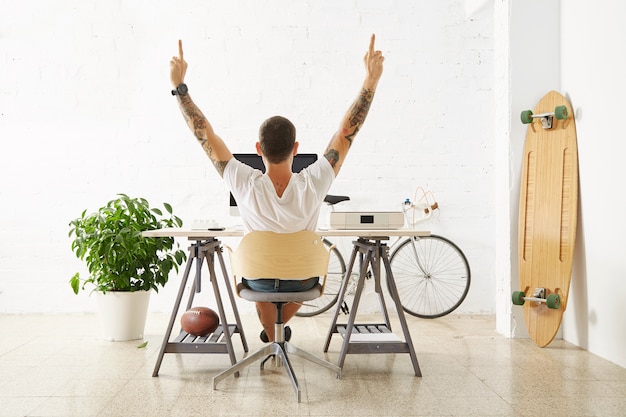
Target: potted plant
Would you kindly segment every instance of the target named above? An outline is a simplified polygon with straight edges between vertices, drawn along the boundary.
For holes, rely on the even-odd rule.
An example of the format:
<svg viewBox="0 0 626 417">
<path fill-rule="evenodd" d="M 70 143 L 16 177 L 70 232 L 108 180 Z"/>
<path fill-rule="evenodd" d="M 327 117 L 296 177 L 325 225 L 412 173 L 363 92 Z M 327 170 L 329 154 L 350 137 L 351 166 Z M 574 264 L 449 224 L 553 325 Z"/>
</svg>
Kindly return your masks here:
<svg viewBox="0 0 626 417">
<path fill-rule="evenodd" d="M 71 245 L 72 250 L 78 258 L 86 262 L 90 277 L 83 279 L 78 272 L 70 280 L 70 284 L 75 294 L 90 284 L 97 295 L 103 335 L 107 340 L 130 340 L 142 338 L 151 290 L 157 291 L 167 283 L 170 272 L 176 270 L 186 260 L 186 254 L 172 237 L 149 238 L 141 236 L 143 231 L 169 227 L 182 227 L 182 220 L 174 215 L 170 204 L 164 203 L 166 214 L 159 208 L 151 207 L 145 198 L 131 198 L 124 194 L 118 194 L 118 198 L 110 201 L 93 213 L 87 215 L 87 210 L 83 211 L 80 217 L 70 222 L 69 238 L 73 238 Z M 127 302 L 127 306 L 119 306 L 119 302 Z M 116 329 L 117 325 L 128 327 Z"/>
</svg>

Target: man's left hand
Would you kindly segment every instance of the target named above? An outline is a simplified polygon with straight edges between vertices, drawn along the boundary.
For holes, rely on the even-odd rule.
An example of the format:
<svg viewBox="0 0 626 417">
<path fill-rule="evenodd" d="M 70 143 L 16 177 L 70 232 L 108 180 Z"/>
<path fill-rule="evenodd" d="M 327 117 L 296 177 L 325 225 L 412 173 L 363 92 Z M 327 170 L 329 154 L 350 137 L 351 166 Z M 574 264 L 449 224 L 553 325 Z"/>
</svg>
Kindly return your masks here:
<svg viewBox="0 0 626 417">
<path fill-rule="evenodd" d="M 172 84 L 175 88 L 179 85 L 184 82 L 184 80 L 187 68 L 187 64 L 183 57 L 183 53 L 182 40 L 179 40 L 179 57 L 173 56 L 170 62 L 170 77 Z"/>
</svg>

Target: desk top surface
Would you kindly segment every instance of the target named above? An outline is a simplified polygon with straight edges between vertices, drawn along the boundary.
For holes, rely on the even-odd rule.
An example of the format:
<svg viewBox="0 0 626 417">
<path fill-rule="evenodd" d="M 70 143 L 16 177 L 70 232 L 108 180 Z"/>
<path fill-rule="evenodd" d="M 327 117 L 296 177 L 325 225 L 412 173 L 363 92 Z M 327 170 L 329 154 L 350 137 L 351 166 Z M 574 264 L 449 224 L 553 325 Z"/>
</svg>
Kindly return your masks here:
<svg viewBox="0 0 626 417">
<path fill-rule="evenodd" d="M 239 229 L 227 229 L 218 231 L 204 230 L 195 230 L 183 228 L 165 228 L 153 230 L 145 231 L 141 234 L 146 237 L 186 237 L 192 240 L 200 240 L 218 237 L 243 237 L 243 231 Z M 365 230 L 361 229 L 355 230 L 330 230 L 320 229 L 315 232 L 322 236 L 326 236 L 330 237 L 335 236 L 371 238 L 402 236 L 426 236 L 431 235 L 429 231 L 422 230 L 408 229 L 378 230 Z"/>
</svg>

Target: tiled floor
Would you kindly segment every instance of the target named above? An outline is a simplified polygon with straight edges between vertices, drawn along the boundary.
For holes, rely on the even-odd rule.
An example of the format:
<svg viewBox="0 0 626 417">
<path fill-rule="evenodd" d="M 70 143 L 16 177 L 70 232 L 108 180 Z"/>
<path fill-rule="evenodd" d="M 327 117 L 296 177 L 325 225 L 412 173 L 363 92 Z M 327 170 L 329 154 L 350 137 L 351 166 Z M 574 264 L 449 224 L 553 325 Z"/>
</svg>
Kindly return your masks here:
<svg viewBox="0 0 626 417">
<path fill-rule="evenodd" d="M 423 374 L 422 378 L 415 377 L 408 354 L 348 355 L 341 379 L 336 379 L 334 373 L 295 357 L 292 361 L 303 390 L 301 404 L 296 402 L 294 393 L 283 369 L 269 366 L 261 373 L 258 366 L 248 367 L 238 379 L 230 378 L 211 391 L 211 377 L 229 365 L 228 355 L 166 354 L 158 378 L 151 376 L 168 317 L 159 313 L 148 317 L 146 333 L 147 348 L 136 348 L 142 342 L 108 342 L 98 339 L 97 318 L 91 315 L 0 315 L 0 416 L 219 416 L 272 416 L 276 415 L 319 416 L 626 416 L 626 370 L 562 341 L 555 341 L 547 348 L 538 348 L 529 340 L 510 340 L 496 333 L 494 319 L 489 316 L 450 316 L 435 320 L 408 319 Z M 321 356 L 330 317 L 326 314 L 313 318 L 296 318 L 290 323 L 294 331 L 292 342 Z M 262 345 L 257 335 L 260 329 L 255 316 L 243 316 L 251 352 Z M 338 356 L 341 338 L 334 336 L 327 358 L 334 362 Z M 242 356 L 241 342 L 236 338 L 237 358 Z M 360 322 L 367 322 L 368 316 L 358 318 Z"/>
</svg>

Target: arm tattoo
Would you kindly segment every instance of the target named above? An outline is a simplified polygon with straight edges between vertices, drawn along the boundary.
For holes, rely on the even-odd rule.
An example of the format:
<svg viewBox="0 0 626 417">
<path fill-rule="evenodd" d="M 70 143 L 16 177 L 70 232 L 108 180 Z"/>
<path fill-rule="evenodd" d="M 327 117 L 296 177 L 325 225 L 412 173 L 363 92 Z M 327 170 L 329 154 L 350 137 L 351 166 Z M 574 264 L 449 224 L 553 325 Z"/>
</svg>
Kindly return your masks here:
<svg viewBox="0 0 626 417">
<path fill-rule="evenodd" d="M 345 138 L 348 142 L 349 143 L 349 147 L 351 147 L 354 137 L 356 136 L 360 129 L 358 126 L 357 126 L 354 131 L 350 134 L 346 135 Z"/>
<path fill-rule="evenodd" d="M 324 155 L 324 156 L 330 163 L 334 169 L 339 161 L 339 153 L 337 150 L 333 149 L 328 149 Z"/>
<path fill-rule="evenodd" d="M 356 135 L 359 131 L 366 118 L 373 99 L 375 90 L 363 88 L 348 112 L 348 118 L 349 128 L 344 125 L 339 133 L 338 131 L 331 141 L 331 144 L 336 141 L 338 136 L 344 138 L 348 144 L 348 148 L 350 148 Z M 341 160 L 342 156 L 339 151 L 339 150 L 329 147 L 326 151 L 324 155 L 334 169 L 339 169 L 341 166 Z"/>
<path fill-rule="evenodd" d="M 362 89 L 360 94 L 351 107 L 349 121 L 350 126 L 353 130 L 352 132 L 344 135 L 345 138 L 348 142 L 348 146 L 351 147 L 353 141 L 360 129 L 366 118 L 373 99 L 375 90 Z"/>
<path fill-rule="evenodd" d="M 188 125 L 205 150 L 206 150 L 205 144 L 206 140 L 205 133 L 205 129 L 207 125 L 207 121 L 205 117 L 195 104 L 194 104 L 189 95 L 179 96 L 179 106 Z"/>
<path fill-rule="evenodd" d="M 224 172 L 225 168 L 228 163 L 228 161 L 219 161 L 212 159 L 212 161 L 216 169 L 221 177 L 223 177 Z"/>
<path fill-rule="evenodd" d="M 213 149 L 210 145 L 207 140 L 203 138 L 199 140 L 203 148 L 221 177 L 223 177 L 223 175 L 225 168 L 229 161 L 221 161 L 216 158 L 213 154 Z"/>
<path fill-rule="evenodd" d="M 223 177 L 224 170 L 228 162 L 217 160 L 213 154 L 213 148 L 208 141 L 206 134 L 206 129 L 208 125 L 208 121 L 196 105 L 194 104 L 189 95 L 181 96 L 179 94 L 179 106 L 188 125 L 204 150 L 211 160 L 219 175 Z"/>
<path fill-rule="evenodd" d="M 373 99 L 374 94 L 374 90 L 363 89 L 360 95 L 357 99 L 353 105 L 351 109 L 350 124 L 351 127 L 355 127 L 357 132 L 359 130 L 361 125 L 363 124 L 368 113 Z"/>
</svg>

